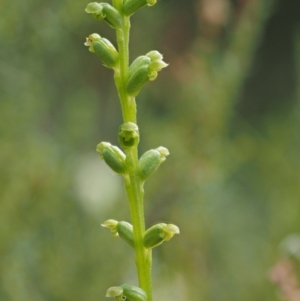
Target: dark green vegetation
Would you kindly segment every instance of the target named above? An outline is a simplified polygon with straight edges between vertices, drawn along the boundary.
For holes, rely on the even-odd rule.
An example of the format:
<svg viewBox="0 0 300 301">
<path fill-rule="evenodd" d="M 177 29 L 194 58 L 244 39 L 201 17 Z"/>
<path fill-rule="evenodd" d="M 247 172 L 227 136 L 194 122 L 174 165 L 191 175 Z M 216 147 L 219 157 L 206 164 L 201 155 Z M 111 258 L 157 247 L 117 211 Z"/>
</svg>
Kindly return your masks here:
<svg viewBox="0 0 300 301">
<path fill-rule="evenodd" d="M 144 9 L 132 18 L 132 58 L 151 49 L 152 45 L 164 54 L 164 60 L 171 64 L 160 76 L 159 80 L 147 85 L 139 95 L 138 104 L 142 141 L 140 146 L 141 154 L 156 142 L 169 148 L 171 154 L 155 176 L 147 183 L 146 208 L 148 226 L 161 221 L 171 221 L 180 227 L 180 238 L 161 246 L 155 254 L 154 279 L 154 300 L 271 301 L 276 300 L 275 287 L 269 282 L 268 271 L 278 258 L 278 244 L 286 235 L 299 231 L 300 209 L 300 145 L 299 86 L 300 62 L 299 3 L 295 0 L 280 1 L 272 9 L 268 1 L 217 1 L 212 14 L 210 9 L 200 11 L 200 1 L 163 0 L 149 11 Z M 99 226 L 109 216 L 124 220 L 129 212 L 116 211 L 119 202 L 126 202 L 119 177 L 109 174 L 95 151 L 96 143 L 114 138 L 122 117 L 110 71 L 102 67 L 92 54 L 88 56 L 83 37 L 95 31 L 95 22 L 83 12 L 87 2 L 63 0 L 41 1 L 34 0 L 13 2 L 5 0 L 0 5 L 4 17 L 0 18 L 0 135 L 1 139 L 0 158 L 0 300 L 17 301 L 84 301 L 105 300 L 104 293 L 112 283 L 122 283 L 134 273 L 127 268 L 134 266 L 132 251 L 119 239 L 112 241 L 110 233 Z M 98 33 L 114 42 L 113 31 L 99 23 Z"/>
</svg>

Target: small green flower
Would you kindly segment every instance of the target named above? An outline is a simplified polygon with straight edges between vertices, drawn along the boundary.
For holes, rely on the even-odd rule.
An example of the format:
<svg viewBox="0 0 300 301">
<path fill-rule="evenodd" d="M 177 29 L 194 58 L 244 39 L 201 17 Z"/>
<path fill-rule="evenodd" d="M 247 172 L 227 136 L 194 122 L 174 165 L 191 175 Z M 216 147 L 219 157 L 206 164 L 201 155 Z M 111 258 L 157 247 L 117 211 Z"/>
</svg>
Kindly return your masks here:
<svg viewBox="0 0 300 301">
<path fill-rule="evenodd" d="M 141 89 L 145 84 L 146 82 L 155 80 L 158 75 L 158 71 L 160 71 L 169 65 L 162 60 L 163 56 L 157 51 L 151 51 L 143 56 L 138 57 L 132 64 L 129 69 L 129 74 L 127 85 L 127 93 L 132 96 L 137 96 Z"/>
<path fill-rule="evenodd" d="M 161 163 L 165 161 L 167 155 L 168 157 L 169 153 L 168 149 L 163 147 L 160 147 L 156 149 L 152 149 L 144 153 L 140 159 L 139 160 L 138 165 L 138 169 L 140 178 L 144 181 L 145 180 L 150 176 L 157 170 Z"/>
<path fill-rule="evenodd" d="M 134 245 L 133 228 L 131 224 L 127 222 L 123 221 L 118 222 L 118 221 L 112 219 L 108 219 L 110 220 L 107 220 L 100 226 L 110 229 L 113 236 L 116 237 L 120 236 L 123 240 L 127 242 L 130 246 L 134 248 Z"/>
<path fill-rule="evenodd" d="M 179 228 L 175 225 L 171 224 L 159 223 L 149 228 L 145 233 L 143 239 L 143 241 L 145 248 L 153 248 L 160 245 L 161 244 L 165 241 L 169 241 L 175 234 L 179 234 L 180 232 Z"/>
<path fill-rule="evenodd" d="M 122 19 L 120 13 L 113 7 L 110 4 L 106 3 L 100 3 L 94 2 L 88 4 L 85 10 L 87 13 L 92 14 L 93 17 L 98 20 L 103 20 L 107 22 L 111 27 L 116 28 L 120 28 L 122 24 Z"/>
<path fill-rule="evenodd" d="M 151 62 L 149 65 L 149 70 L 152 71 L 160 71 L 164 68 L 168 66 L 168 64 L 163 61 L 163 55 L 157 51 L 151 51 L 145 55 L 148 56 L 150 58 Z"/>
<path fill-rule="evenodd" d="M 147 296 L 145 292 L 141 288 L 134 286 L 126 284 L 109 288 L 106 293 L 106 297 L 113 297 L 118 301 L 147 301 Z"/>
<path fill-rule="evenodd" d="M 100 153 L 100 158 L 104 160 L 109 167 L 116 173 L 121 175 L 126 173 L 126 168 L 125 161 L 126 157 L 125 155 L 118 147 L 114 146 L 107 142 L 102 142 L 97 145 L 96 151 Z"/>
<path fill-rule="evenodd" d="M 121 148 L 130 148 L 138 144 L 139 140 L 139 134 L 138 127 L 135 123 L 129 122 L 122 124 L 119 129 L 119 135 L 118 133 L 120 145 L 123 147 Z"/>
<path fill-rule="evenodd" d="M 86 38 L 86 43 L 85 41 L 84 45 L 89 47 L 89 51 L 96 54 L 98 57 L 103 63 L 103 65 L 109 68 L 115 68 L 118 64 L 119 54 L 115 48 L 110 41 L 104 38 L 97 34 L 91 34 L 90 36 Z"/>
<path fill-rule="evenodd" d="M 93 43 L 94 41 L 98 41 L 101 40 L 101 36 L 98 34 L 95 33 L 90 35 L 86 38 L 86 43 L 85 41 L 84 45 L 89 47 L 89 51 L 93 53 L 95 52 L 93 48 Z"/>
</svg>

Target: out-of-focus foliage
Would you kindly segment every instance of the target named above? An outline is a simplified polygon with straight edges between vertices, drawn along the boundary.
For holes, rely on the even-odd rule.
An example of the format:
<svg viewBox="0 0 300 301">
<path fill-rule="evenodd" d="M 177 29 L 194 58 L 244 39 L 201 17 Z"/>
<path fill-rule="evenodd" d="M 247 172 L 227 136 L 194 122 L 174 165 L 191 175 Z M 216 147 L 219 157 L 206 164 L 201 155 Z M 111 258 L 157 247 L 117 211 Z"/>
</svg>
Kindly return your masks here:
<svg viewBox="0 0 300 301">
<path fill-rule="evenodd" d="M 163 145 L 172 153 L 153 178 L 147 182 L 145 200 L 148 227 L 157 222 L 174 223 L 180 227 L 181 235 L 154 250 L 154 297 L 158 300 L 238 301 L 281 300 L 269 278 L 269 270 L 279 258 L 278 245 L 284 237 L 299 230 L 300 211 L 299 106 L 300 43 L 298 1 L 240 0 L 165 0 L 150 8 L 144 8 L 132 18 L 131 59 L 157 48 L 170 65 L 155 82 L 148 85 L 138 97 L 139 123 L 141 134 L 140 152 Z M 97 22 L 83 12 L 87 1 L 54 0 L 45 2 L 34 0 L 13 2 L 5 0 L 0 3 L 2 14 L 0 21 L 0 142 L 0 300 L 17 301 L 103 300 L 107 287 L 126 282 L 136 284 L 133 255 L 129 247 L 99 227 L 105 219 L 129 220 L 127 203 L 120 178 L 110 172 L 98 158 L 95 147 L 100 140 L 117 144 L 117 130 L 122 118 L 110 70 L 105 69 L 83 46 L 86 35 L 97 32 L 114 42 L 113 31 L 104 24 Z"/>
</svg>

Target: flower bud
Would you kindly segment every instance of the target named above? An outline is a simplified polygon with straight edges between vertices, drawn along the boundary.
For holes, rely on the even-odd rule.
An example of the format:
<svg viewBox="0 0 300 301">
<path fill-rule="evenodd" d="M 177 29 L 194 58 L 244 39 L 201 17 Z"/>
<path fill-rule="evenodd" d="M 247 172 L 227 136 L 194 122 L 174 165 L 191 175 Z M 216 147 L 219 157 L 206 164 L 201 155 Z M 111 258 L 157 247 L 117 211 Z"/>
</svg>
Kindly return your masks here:
<svg viewBox="0 0 300 301">
<path fill-rule="evenodd" d="M 103 65 L 109 68 L 115 68 L 118 62 L 119 54 L 115 48 L 111 43 L 110 41 L 104 38 L 102 38 L 97 34 L 93 34 L 86 38 L 86 42 L 85 45 L 89 47 L 89 51 L 94 52 L 103 63 Z"/>
<path fill-rule="evenodd" d="M 180 233 L 179 228 L 175 225 L 171 224 L 159 223 L 149 228 L 145 233 L 143 239 L 144 247 L 147 248 L 153 248 L 161 244 L 165 241 L 167 241 L 171 239 L 175 234 L 179 234 Z"/>
<path fill-rule="evenodd" d="M 113 297 L 118 301 L 124 300 L 129 301 L 147 301 L 147 296 L 145 292 L 141 288 L 134 286 L 126 284 L 122 284 L 124 285 L 109 288 L 106 293 L 106 297 Z"/>
<path fill-rule="evenodd" d="M 118 147 L 114 146 L 107 142 L 102 142 L 97 145 L 97 150 L 100 154 L 100 156 L 112 170 L 118 174 L 125 174 L 126 172 L 125 158 L 127 157 L 125 155 Z"/>
<path fill-rule="evenodd" d="M 122 19 L 120 14 L 114 7 L 107 3 L 100 3 L 94 2 L 88 4 L 85 10 L 87 13 L 92 14 L 93 17 L 98 20 L 105 20 L 111 27 L 116 28 L 121 28 L 122 23 Z"/>
<path fill-rule="evenodd" d="M 133 229 L 132 225 L 130 223 L 123 221 L 118 222 L 118 221 L 111 219 L 110 219 L 101 224 L 102 228 L 103 227 L 110 229 L 113 236 L 116 237 L 120 236 L 123 240 L 127 242 L 130 246 L 134 248 L 134 244 Z"/>
<path fill-rule="evenodd" d="M 131 224 L 127 222 L 123 221 L 120 221 L 117 225 L 117 232 L 122 239 L 127 242 L 130 246 L 134 248 L 134 244 L 133 228 Z"/>
<path fill-rule="evenodd" d="M 124 14 L 128 16 L 131 15 L 140 8 L 144 6 L 145 5 L 150 6 L 148 7 L 155 5 L 157 1 L 158 0 L 125 0 L 124 3 Z"/>
<path fill-rule="evenodd" d="M 128 123 L 125 123 L 120 126 L 118 135 L 119 137 L 119 142 L 122 148 L 129 148 L 134 146 L 138 144 L 139 140 L 139 135 L 138 126 L 134 123 L 130 122 L 126 122 Z"/>
<path fill-rule="evenodd" d="M 129 69 L 128 79 L 127 86 L 127 91 L 129 95 L 133 96 L 137 96 L 144 84 L 148 81 L 152 81 L 156 79 L 158 74 L 157 72 L 164 68 L 168 66 L 162 59 L 162 55 L 157 51 L 151 51 L 143 56 L 138 57 L 132 64 Z"/>
<path fill-rule="evenodd" d="M 141 180 L 145 180 L 156 171 L 162 162 L 166 160 L 166 156 L 170 155 L 169 154 L 169 150 L 163 147 L 160 147 L 156 149 L 152 149 L 144 153 L 140 159 L 139 158 L 138 167 L 139 175 L 141 179 Z"/>
<path fill-rule="evenodd" d="M 86 38 L 86 43 L 85 41 L 84 45 L 89 47 L 89 51 L 93 53 L 95 52 L 93 48 L 93 42 L 101 40 L 101 36 L 99 34 L 93 33 L 95 34 L 88 35 L 90 36 Z"/>
</svg>

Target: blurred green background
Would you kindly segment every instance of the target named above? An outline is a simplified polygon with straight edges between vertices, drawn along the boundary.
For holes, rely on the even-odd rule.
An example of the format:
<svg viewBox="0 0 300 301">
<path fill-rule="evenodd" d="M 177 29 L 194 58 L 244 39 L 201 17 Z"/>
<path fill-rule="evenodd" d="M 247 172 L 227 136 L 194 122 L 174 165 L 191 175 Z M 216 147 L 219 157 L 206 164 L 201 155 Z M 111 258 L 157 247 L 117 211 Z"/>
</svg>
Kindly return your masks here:
<svg viewBox="0 0 300 301">
<path fill-rule="evenodd" d="M 131 60 L 154 49 L 164 53 L 164 60 L 170 64 L 153 83 L 147 84 L 138 97 L 138 121 L 141 133 L 140 153 L 162 145 L 170 150 L 171 155 L 146 185 L 146 218 L 148 227 L 157 222 L 170 222 L 180 226 L 181 234 L 155 250 L 153 274 L 155 300 L 238 301 L 281 300 L 278 290 L 269 278 L 269 271 L 279 258 L 278 245 L 288 235 L 299 232 L 300 214 L 300 138 L 299 134 L 300 118 L 300 2 L 296 0 L 162 0 L 151 8 L 143 8 L 132 17 Z M 2 14 L 0 21 L 0 167 L 0 301 L 87 301 L 104 300 L 106 288 L 126 282 L 137 284 L 132 251 L 122 240 L 112 238 L 100 225 L 105 219 L 129 220 L 129 212 L 121 179 L 112 173 L 98 157 L 94 147 L 102 140 L 117 144 L 117 129 L 122 122 L 120 108 L 112 77 L 112 71 L 103 67 L 100 62 L 83 44 L 87 35 L 96 32 L 115 43 L 114 31 L 105 24 L 93 19 L 83 11 L 88 2 L 83 0 L 15 1 L 1 0 L 0 7 Z"/>
</svg>

